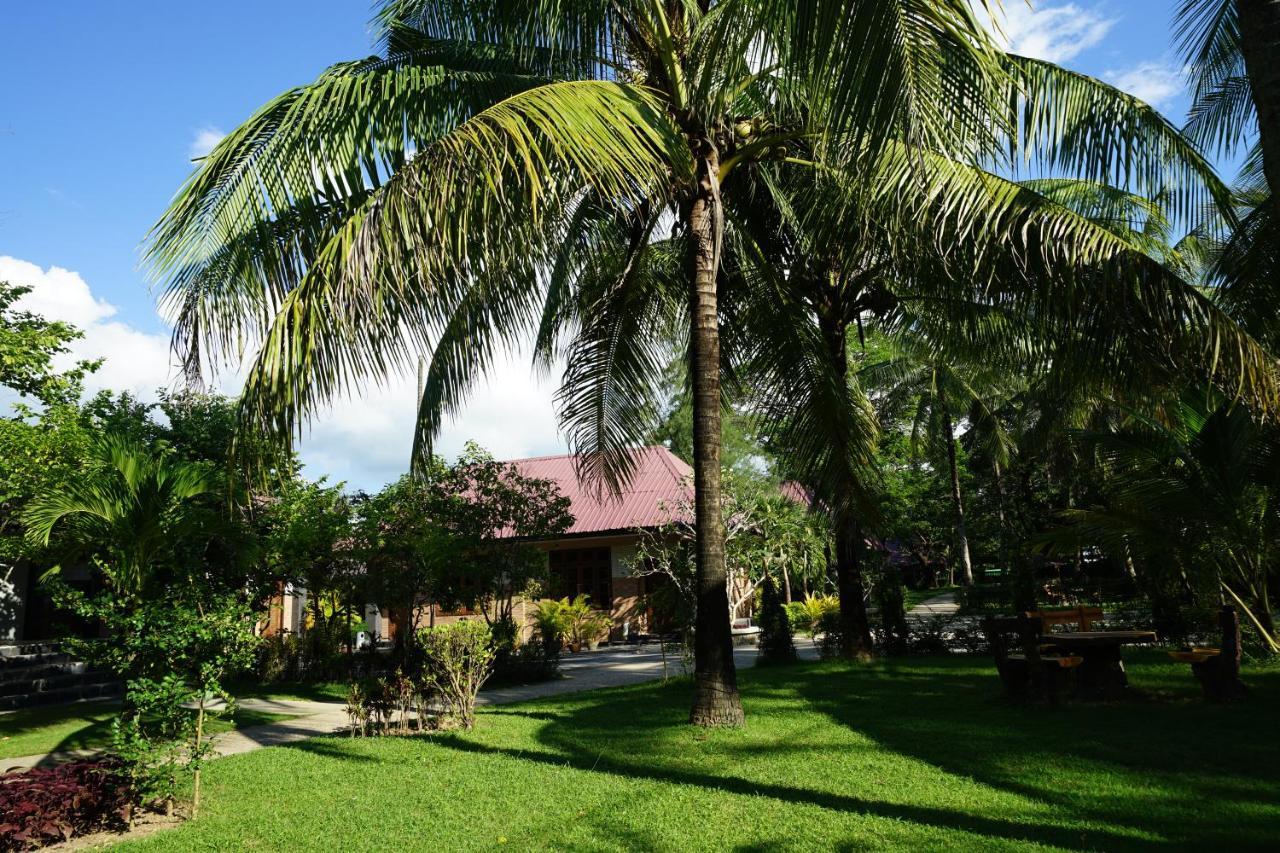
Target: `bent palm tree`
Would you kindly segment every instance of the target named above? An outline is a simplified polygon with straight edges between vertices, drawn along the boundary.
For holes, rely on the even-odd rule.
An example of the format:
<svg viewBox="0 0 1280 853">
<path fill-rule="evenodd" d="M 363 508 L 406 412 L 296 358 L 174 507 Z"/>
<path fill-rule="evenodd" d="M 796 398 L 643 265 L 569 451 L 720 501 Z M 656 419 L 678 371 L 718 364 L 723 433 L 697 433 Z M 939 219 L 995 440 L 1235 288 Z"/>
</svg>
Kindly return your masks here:
<svg viewBox="0 0 1280 853">
<path fill-rule="evenodd" d="M 1005 58 L 992 49 L 967 0 L 742 0 L 715 4 L 669 0 L 390 0 L 377 17 L 385 55 L 333 67 L 314 83 L 283 94 L 225 139 L 203 163 L 150 236 L 149 264 L 167 283 L 177 313 L 176 340 L 193 374 L 207 360 L 259 345 L 242 400 L 245 427 L 288 437 L 317 406 L 367 380 L 411 369 L 422 352 L 434 352 L 419 413 L 418 454 L 502 347 L 535 332 L 542 352 L 568 356 L 560 416 L 586 475 L 617 489 L 627 477 L 625 446 L 646 433 L 663 362 L 655 348 L 658 327 L 676 325 L 687 333 L 694 408 L 698 580 L 694 723 L 740 721 L 727 615 L 719 489 L 721 334 L 730 311 L 717 291 L 726 227 L 724 198 L 743 191 L 741 177 L 768 162 L 840 178 L 853 195 L 873 193 L 898 227 L 922 229 L 905 197 L 941 200 L 926 221 L 934 233 L 997 235 L 1025 229 L 1018 198 L 948 164 L 987 155 L 1007 136 L 1018 136 L 1017 150 L 1054 149 L 1054 163 L 1100 172 L 1131 168 L 1131 178 L 1157 186 L 1178 182 L 1186 208 L 1215 197 L 1202 166 L 1161 133 L 1162 124 L 1081 78 L 1063 82 L 1034 61 Z M 675 220 L 678 233 L 669 258 L 653 258 L 647 246 L 662 222 Z M 1072 104 L 1044 110 L 1042 103 L 1064 90 Z M 1135 142 L 1153 135 L 1167 142 L 1144 152 Z M 1096 257 L 1114 249 L 1085 240 Z M 1248 373 L 1247 354 L 1228 369 Z"/>
</svg>

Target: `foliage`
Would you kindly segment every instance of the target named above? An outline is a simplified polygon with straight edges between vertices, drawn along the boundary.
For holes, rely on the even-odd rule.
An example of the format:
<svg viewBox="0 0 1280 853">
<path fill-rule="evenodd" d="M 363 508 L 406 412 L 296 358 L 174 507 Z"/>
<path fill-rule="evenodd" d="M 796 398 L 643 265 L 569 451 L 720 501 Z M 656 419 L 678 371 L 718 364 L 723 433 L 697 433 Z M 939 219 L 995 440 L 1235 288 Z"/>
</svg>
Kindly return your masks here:
<svg viewBox="0 0 1280 853">
<path fill-rule="evenodd" d="M 559 602 L 559 610 L 564 623 L 565 635 L 574 648 L 578 650 L 600 640 L 612 625 L 612 621 L 607 613 L 592 606 L 588 595 L 580 594 L 571 599 L 566 597 Z"/>
<path fill-rule="evenodd" d="M 56 527 L 66 527 L 66 539 L 77 549 L 71 556 L 95 560 L 113 591 L 127 598 L 159 597 L 170 584 L 197 576 L 215 544 L 234 554 L 239 533 L 219 510 L 223 484 L 209 465 L 182 461 L 166 450 L 154 452 L 130 439 L 110 434 L 98 438 L 93 452 L 96 465 L 81 476 L 39 496 L 28 505 L 23 518 L 28 538 L 39 545 L 48 545 Z"/>
<path fill-rule="evenodd" d="M 542 620 L 536 617 L 535 636 L 528 642 L 521 642 L 519 626 L 512 620 L 498 620 L 490 624 L 495 656 L 493 673 L 489 683 L 504 684 L 522 684 L 548 680 L 558 675 L 563 633 L 553 636 L 551 643 L 545 642 L 540 634 L 543 626 L 555 631 L 564 621 L 558 610 L 552 618 L 553 626 L 541 625 Z M 553 601 L 540 603 L 538 610 L 542 611 L 545 604 L 560 604 Z"/>
<path fill-rule="evenodd" d="M 189 713 L 193 704 L 203 707 L 206 697 L 226 699 L 228 712 L 235 709 L 232 699 L 223 686 L 224 679 L 251 668 L 259 641 L 253 630 L 256 617 L 253 607 L 234 594 L 212 592 L 194 585 L 172 587 L 166 599 L 144 601 L 108 590 L 89 596 L 64 586 L 59 592 L 60 601 L 77 614 L 100 624 L 108 635 L 103 640 L 64 640 L 67 650 L 86 660 L 115 672 L 125 684 L 125 706 L 113 727 L 113 751 L 127 762 L 132 785 L 140 796 L 156 796 L 172 804 L 180 774 L 198 772 L 209 752 L 209 742 L 196 734 L 202 715 Z"/>
<path fill-rule="evenodd" d="M 551 538 L 566 531 L 573 522 L 568 502 L 553 481 L 524 476 L 515 465 L 498 461 L 471 441 L 452 466 L 438 467 L 431 474 L 431 491 L 443 527 L 462 546 L 453 580 L 465 582 L 444 590 L 444 598 L 464 603 L 498 619 L 511 619 L 515 597 L 537 591 L 546 581 L 547 554 L 528 543 L 532 540 Z"/>
<path fill-rule="evenodd" d="M 48 768 L 40 767 L 0 776 L 0 850 L 32 850 L 104 829 L 122 828 L 129 819 L 134 805 L 129 787 L 125 784 L 123 767 L 118 760 L 109 758 L 71 761 Z"/>
<path fill-rule="evenodd" d="M 415 639 L 419 617 L 419 604 L 424 601 L 436 601 L 448 606 L 450 598 L 443 594 L 460 559 L 462 544 L 447 530 L 441 517 L 437 492 L 421 480 L 406 476 L 390 484 L 377 494 L 359 499 L 356 504 L 355 543 L 366 576 L 363 591 L 369 601 L 381 607 L 398 611 L 408 621 L 408 628 L 397 637 L 398 644 L 411 644 Z"/>
<path fill-rule="evenodd" d="M 910 630 L 906 617 L 905 599 L 901 573 L 894 566 L 884 566 L 877 572 L 872 588 L 872 597 L 875 602 L 879 615 L 878 633 L 881 647 L 889 654 L 901 654 L 907 651 L 910 640 Z"/>
<path fill-rule="evenodd" d="M 568 619 L 561 602 L 554 599 L 544 599 L 536 603 L 533 616 L 535 639 L 543 648 L 547 656 L 559 657 L 569 630 Z"/>
<path fill-rule="evenodd" d="M 281 585 L 291 584 L 306 591 L 310 610 L 306 632 L 306 653 L 311 663 L 319 663 L 338 652 L 341 644 L 350 644 L 350 625 L 360 618 L 354 614 L 362 612 L 365 574 L 357 559 L 351 502 L 343 494 L 341 484 L 329 487 L 324 481 L 312 482 L 291 479 L 280 483 L 263 504 L 257 520 L 263 539 L 263 554 L 271 576 Z"/>
<path fill-rule="evenodd" d="M 45 406 L 78 402 L 83 377 L 96 369 L 101 363 L 81 361 L 68 371 L 60 372 L 54 367 L 54 358 L 68 353 L 68 345 L 83 336 L 81 332 L 67 323 L 47 320 L 31 312 L 16 309 L 15 304 L 32 289 L 0 281 L 0 385 Z"/>
<path fill-rule="evenodd" d="M 486 623 L 475 621 L 461 621 L 454 623 L 424 629 L 419 632 L 419 644 L 424 662 L 424 677 L 442 697 L 449 717 L 466 729 L 472 729 L 475 723 L 475 703 L 478 692 L 492 673 L 495 657 L 492 635 Z"/>
<path fill-rule="evenodd" d="M 1274 545 L 1280 533 L 1280 482 L 1276 475 L 1280 449 L 1280 435 L 1271 424 L 1257 424 L 1245 409 L 1193 393 L 1166 408 L 1162 420 L 1135 415 L 1111 431 L 1083 433 L 1079 440 L 1099 454 L 1108 476 L 1103 504 L 1094 508 L 1068 510 L 1069 527 L 1044 537 L 1059 548 L 1081 541 L 1104 544 L 1116 554 L 1128 549 L 1142 557 L 1152 581 L 1161 586 L 1180 585 L 1190 600 L 1212 600 L 1219 592 L 1240 607 L 1259 642 L 1273 653 L 1280 652 L 1271 602 L 1272 590 L 1280 580 L 1280 565 Z"/>
<path fill-rule="evenodd" d="M 808 585 L 819 581 L 825 562 L 823 549 L 826 542 L 825 522 L 803 505 L 780 492 L 777 482 L 759 475 L 743 476 L 727 471 L 723 474 L 722 509 L 726 522 L 725 548 L 730 613 L 736 617 L 745 605 L 753 601 L 759 585 L 768 573 L 777 573 L 789 585 L 793 580 Z M 673 615 L 693 614 L 693 544 L 695 537 L 693 505 L 691 495 L 663 508 L 667 520 L 655 528 L 638 530 L 640 540 L 631 566 L 634 576 L 653 574 L 665 576 L 683 600 Z"/>
<path fill-rule="evenodd" d="M 757 622 L 760 628 L 758 665 L 790 663 L 796 660 L 796 652 L 793 641 L 790 623 L 787 612 L 784 608 L 772 576 L 766 575 L 762 585 L 760 611 Z"/>
<path fill-rule="evenodd" d="M 812 615 L 806 601 L 793 601 L 784 606 L 793 637 L 797 634 L 811 632 L 813 627 Z"/>
<path fill-rule="evenodd" d="M 840 654 L 843 627 L 838 598 L 831 596 L 811 596 L 805 600 L 805 606 L 808 613 L 810 629 L 814 638 L 818 640 L 819 654 L 824 658 L 831 658 Z"/>
</svg>

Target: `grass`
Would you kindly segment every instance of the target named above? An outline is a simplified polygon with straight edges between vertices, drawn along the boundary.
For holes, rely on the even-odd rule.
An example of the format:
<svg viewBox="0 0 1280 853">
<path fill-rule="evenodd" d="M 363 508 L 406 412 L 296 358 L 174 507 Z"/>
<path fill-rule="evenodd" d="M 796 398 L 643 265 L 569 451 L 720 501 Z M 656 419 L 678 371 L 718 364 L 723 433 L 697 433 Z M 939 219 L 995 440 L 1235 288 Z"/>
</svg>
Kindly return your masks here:
<svg viewBox="0 0 1280 853">
<path fill-rule="evenodd" d="M 1273 849 L 1280 826 L 1280 744 L 1273 727 L 1280 704 L 1280 669 L 1250 674 L 1253 697 L 1229 708 L 1204 703 L 1187 669 L 1151 653 L 1133 656 L 1132 681 L 1158 698 L 1108 705 L 1023 708 L 1004 703 L 988 660 L 923 657 L 861 666 L 827 663 L 742 672 L 741 681 L 749 722 L 743 730 L 699 731 L 686 726 L 688 683 L 650 684 L 487 709 L 476 731 L 427 737 L 352 739 L 333 737 L 221 759 L 207 766 L 202 817 L 168 832 L 131 842 L 130 847 L 161 850 L 256 849 L 471 849 L 646 850 L 985 849 L 1150 850 L 1158 848 Z"/>
<path fill-rule="evenodd" d="M 91 702 L 59 706 L 27 709 L 0 715 L 0 759 L 20 757 L 51 752 L 99 748 L 107 746 L 111 738 L 111 723 L 119 707 L 118 702 Z M 230 717 L 207 717 L 207 729 L 211 734 L 285 719 L 291 715 L 251 710 L 239 709 Z"/>
</svg>

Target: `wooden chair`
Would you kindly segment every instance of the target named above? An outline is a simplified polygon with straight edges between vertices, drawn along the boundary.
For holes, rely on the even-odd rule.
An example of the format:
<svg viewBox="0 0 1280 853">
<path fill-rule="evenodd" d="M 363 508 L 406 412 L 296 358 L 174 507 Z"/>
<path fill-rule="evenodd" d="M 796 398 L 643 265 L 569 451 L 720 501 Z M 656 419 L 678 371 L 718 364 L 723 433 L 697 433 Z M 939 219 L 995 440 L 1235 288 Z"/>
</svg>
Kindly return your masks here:
<svg viewBox="0 0 1280 853">
<path fill-rule="evenodd" d="M 1190 664 L 1193 673 L 1201 685 L 1204 696 L 1213 701 L 1226 701 L 1242 698 L 1247 694 L 1247 689 L 1239 677 L 1241 660 L 1239 618 L 1234 606 L 1228 605 L 1222 608 L 1219 619 L 1222 636 L 1221 648 L 1202 647 L 1168 653 L 1171 659 Z"/>
<path fill-rule="evenodd" d="M 1016 617 L 989 617 L 984 620 L 983 627 L 1006 693 L 1016 698 L 1039 697 L 1054 705 L 1069 685 L 1073 671 L 1084 660 L 1079 657 L 1044 652 L 1039 642 L 1042 624 L 1033 614 L 1024 613 Z M 1010 651 L 1011 646 L 1017 650 Z"/>
</svg>

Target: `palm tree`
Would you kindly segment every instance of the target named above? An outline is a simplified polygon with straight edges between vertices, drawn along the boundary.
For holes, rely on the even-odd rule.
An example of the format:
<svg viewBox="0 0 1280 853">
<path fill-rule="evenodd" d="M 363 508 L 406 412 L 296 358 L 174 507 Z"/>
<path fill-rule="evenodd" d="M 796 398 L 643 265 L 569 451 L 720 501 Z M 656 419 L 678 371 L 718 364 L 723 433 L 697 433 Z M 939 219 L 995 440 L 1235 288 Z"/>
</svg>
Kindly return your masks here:
<svg viewBox="0 0 1280 853">
<path fill-rule="evenodd" d="M 66 540 L 96 561 L 113 591 L 126 598 L 136 600 L 163 589 L 180 565 L 226 529 L 223 516 L 218 511 L 218 498 L 223 493 L 222 482 L 209 465 L 184 461 L 168 451 L 154 451 L 129 438 L 107 434 L 100 439 L 95 450 L 96 465 L 80 477 L 32 501 L 23 515 L 29 539 L 37 544 L 47 546 L 56 528 L 62 527 Z"/>
<path fill-rule="evenodd" d="M 694 411 L 698 586 L 694 722 L 740 721 L 727 616 L 719 490 L 721 339 L 728 311 L 716 289 L 724 249 L 725 199 L 741 193 L 747 176 L 767 163 L 838 179 L 849 195 L 872 196 L 894 228 L 981 236 L 988 242 L 1026 229 L 1023 199 L 961 167 L 1016 136 L 1015 150 L 1047 152 L 1054 165 L 1100 175 L 1119 171 L 1153 188 L 1174 184 L 1183 210 L 1220 198 L 1209 172 L 1157 117 L 1085 78 L 994 51 L 967 0 L 676 2 L 672 0 L 387 0 L 377 16 L 384 55 L 333 67 L 313 83 L 284 93 L 225 139 L 202 163 L 150 236 L 148 260 L 176 308 L 175 340 L 190 372 L 258 344 L 241 405 L 245 428 L 287 438 L 318 405 L 360 383 L 411 368 L 423 352 L 433 352 L 419 414 L 416 458 L 425 458 L 436 429 L 503 347 L 534 332 L 541 352 L 567 355 L 560 418 L 587 475 L 616 490 L 628 476 L 626 446 L 647 433 L 663 362 L 656 344 L 675 323 L 687 336 Z M 1033 249 L 1047 259 L 1063 246 L 1098 258 L 1116 251 L 1104 241 L 1072 242 L 1069 227 Z M 649 250 L 652 236 L 668 221 L 679 231 L 665 258 Z M 1228 370 L 1258 373 L 1246 354 Z"/>
</svg>

